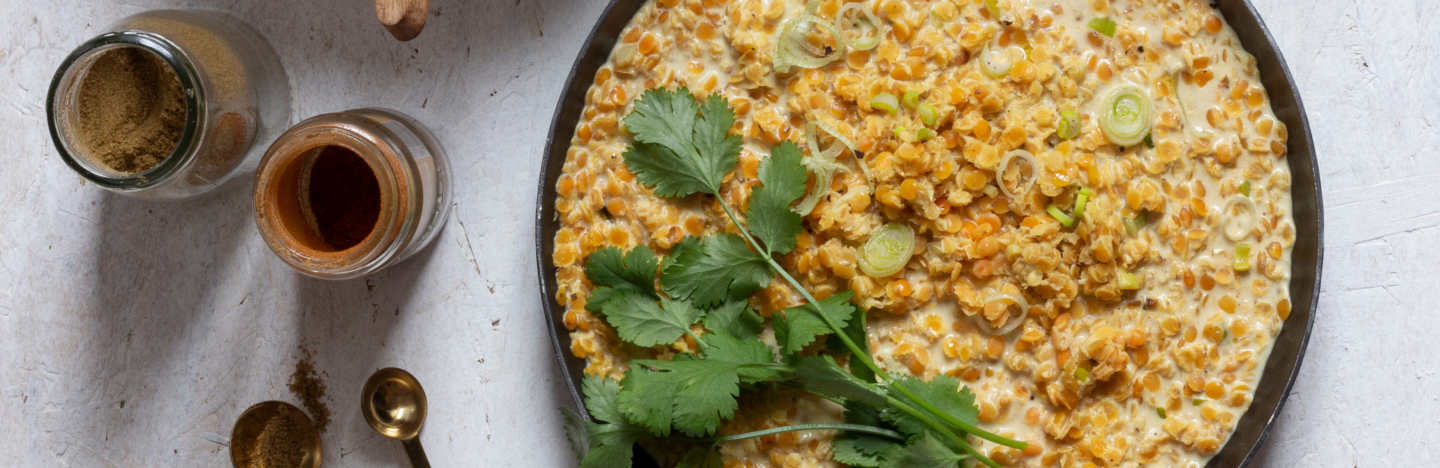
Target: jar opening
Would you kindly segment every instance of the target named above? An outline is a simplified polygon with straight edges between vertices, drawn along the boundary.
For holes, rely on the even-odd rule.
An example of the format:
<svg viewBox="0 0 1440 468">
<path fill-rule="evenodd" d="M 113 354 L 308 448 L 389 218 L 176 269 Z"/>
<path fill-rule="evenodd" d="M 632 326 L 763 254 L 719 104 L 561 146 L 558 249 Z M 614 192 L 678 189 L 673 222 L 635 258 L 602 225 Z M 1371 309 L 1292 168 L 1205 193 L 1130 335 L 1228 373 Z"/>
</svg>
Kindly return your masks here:
<svg viewBox="0 0 1440 468">
<path fill-rule="evenodd" d="M 160 56 L 138 47 L 123 46 L 105 50 L 97 54 L 79 79 L 75 106 L 71 110 L 72 127 L 80 156 L 110 172 L 121 174 L 136 174 L 153 168 L 175 151 L 184 128 L 187 112 L 184 94 L 177 74 Z"/>
<path fill-rule="evenodd" d="M 382 194 L 376 172 L 364 158 L 351 149 L 341 145 L 325 145 L 306 150 L 303 156 L 289 159 L 286 165 L 277 171 L 277 187 L 279 191 L 274 198 L 281 225 L 290 236 L 303 247 L 319 252 L 330 253 L 352 249 L 374 235 L 381 214 Z"/>
<path fill-rule="evenodd" d="M 204 93 L 193 65 L 180 49 L 163 38 L 143 31 L 123 31 L 101 34 L 77 47 L 58 68 L 47 95 L 47 118 L 52 139 L 63 161 L 83 177 L 106 188 L 124 191 L 144 189 L 164 182 L 191 161 L 203 122 Z"/>
</svg>

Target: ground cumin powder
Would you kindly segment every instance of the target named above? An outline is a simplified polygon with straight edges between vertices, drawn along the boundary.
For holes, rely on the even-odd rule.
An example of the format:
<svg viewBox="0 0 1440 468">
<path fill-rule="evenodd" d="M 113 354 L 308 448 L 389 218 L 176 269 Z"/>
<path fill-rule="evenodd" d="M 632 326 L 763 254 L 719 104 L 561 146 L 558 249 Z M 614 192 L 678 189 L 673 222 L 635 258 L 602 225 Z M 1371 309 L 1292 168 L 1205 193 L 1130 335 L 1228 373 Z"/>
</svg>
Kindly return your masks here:
<svg viewBox="0 0 1440 468">
<path fill-rule="evenodd" d="M 177 75 L 167 63 L 153 53 L 135 47 L 121 47 L 100 53 L 81 82 L 77 102 L 79 115 L 78 132 L 81 154 L 112 171 L 120 173 L 138 173 L 153 168 L 173 152 L 184 129 L 187 115 L 185 97 Z"/>
<path fill-rule="evenodd" d="M 298 468 L 304 460 L 304 449 L 307 435 L 312 433 L 311 424 L 300 411 L 287 405 L 282 405 L 276 413 L 269 419 L 248 450 L 243 450 L 237 468 Z"/>
</svg>

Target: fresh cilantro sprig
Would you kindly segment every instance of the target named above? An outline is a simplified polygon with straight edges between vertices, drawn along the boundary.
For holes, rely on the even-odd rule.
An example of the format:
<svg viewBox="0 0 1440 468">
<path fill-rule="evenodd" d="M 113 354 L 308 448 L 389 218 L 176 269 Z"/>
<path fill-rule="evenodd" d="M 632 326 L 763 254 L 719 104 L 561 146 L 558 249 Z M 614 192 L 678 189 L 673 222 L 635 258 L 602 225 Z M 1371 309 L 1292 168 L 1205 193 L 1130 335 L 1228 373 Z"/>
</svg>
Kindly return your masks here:
<svg viewBox="0 0 1440 468">
<path fill-rule="evenodd" d="M 680 463 L 683 468 L 707 468 L 719 465 L 715 443 L 791 431 L 832 430 L 844 432 L 835 441 L 834 459 L 858 467 L 955 467 L 972 458 L 995 468 L 999 466 L 974 449 L 962 435 L 968 434 L 1021 450 L 1026 445 L 979 429 L 973 394 L 952 377 L 940 376 L 928 382 L 906 376 L 892 377 L 873 361 L 866 346 L 864 315 L 850 303 L 850 291 L 817 300 L 774 259 L 792 250 L 803 229 L 801 216 L 789 207 L 803 196 L 807 177 L 801 149 L 789 141 L 779 143 L 757 169 L 758 185 L 742 217 L 719 195 L 724 177 L 736 167 L 742 139 L 729 133 L 735 114 L 717 94 L 698 102 L 688 89 L 645 91 L 623 123 L 635 140 L 623 156 L 628 169 L 658 196 L 673 198 L 700 194 L 714 197 L 736 228 L 735 232 L 682 240 L 662 261 L 645 245 L 623 252 L 611 246 L 593 253 L 586 263 L 586 277 L 596 287 L 585 307 L 607 319 L 622 340 L 643 347 L 670 345 L 687 336 L 698 349 L 666 360 L 634 360 L 621 382 L 588 377 L 584 385 L 591 420 L 566 409 L 567 433 L 584 466 L 628 466 L 633 442 L 646 437 L 698 444 Z M 846 423 L 791 426 L 728 436 L 714 435 L 739 407 L 736 399 L 745 387 L 780 382 L 846 404 Z M 757 339 L 765 321 L 748 306 L 748 298 L 778 276 L 800 293 L 807 303 L 772 315 L 770 323 L 778 345 L 775 350 Z M 850 352 L 848 371 L 830 355 L 802 355 L 819 337 L 828 335 L 829 349 Z"/>
</svg>

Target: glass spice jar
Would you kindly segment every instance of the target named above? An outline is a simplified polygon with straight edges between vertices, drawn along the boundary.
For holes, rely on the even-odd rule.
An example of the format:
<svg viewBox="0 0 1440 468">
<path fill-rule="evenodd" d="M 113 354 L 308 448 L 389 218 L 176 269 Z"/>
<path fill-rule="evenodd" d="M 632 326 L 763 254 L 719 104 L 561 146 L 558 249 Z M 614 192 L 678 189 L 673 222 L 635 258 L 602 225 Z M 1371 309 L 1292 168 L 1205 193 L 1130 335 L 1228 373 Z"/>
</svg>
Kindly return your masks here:
<svg viewBox="0 0 1440 468">
<path fill-rule="evenodd" d="M 364 276 L 404 260 L 431 242 L 449 218 L 451 185 L 449 164 L 437 140 L 415 120 L 397 111 L 367 108 L 310 117 L 288 130 L 269 148 L 257 171 L 254 188 L 255 220 L 265 242 L 283 261 L 301 273 L 321 279 L 346 279 Z"/>
<path fill-rule="evenodd" d="M 290 92 L 287 77 L 276 52 L 257 31 L 239 20 L 215 11 L 154 10 L 129 16 L 106 28 L 104 33 L 81 44 L 64 60 L 53 78 L 46 101 L 50 133 L 63 161 L 84 178 L 106 189 L 132 197 L 150 200 L 184 200 L 205 194 L 242 174 L 252 173 L 264 151 L 254 143 L 269 141 L 289 124 Z M 148 164 L 121 166 L 102 160 L 96 145 L 126 137 L 127 126 L 144 128 L 145 122 L 124 122 L 122 109 L 102 109 L 118 122 L 117 135 L 85 136 L 83 127 L 96 111 L 83 112 L 85 86 L 103 85 L 111 78 L 97 73 L 96 69 L 125 70 L 111 66 L 117 55 L 129 55 L 136 64 L 147 60 L 159 64 L 160 74 L 176 78 L 183 100 L 183 129 L 174 113 L 170 117 L 174 139 L 150 147 L 156 155 Z M 145 83 L 130 83 L 133 88 L 121 90 L 146 92 Z M 120 102 L 113 95 L 99 97 L 104 101 Z"/>
</svg>

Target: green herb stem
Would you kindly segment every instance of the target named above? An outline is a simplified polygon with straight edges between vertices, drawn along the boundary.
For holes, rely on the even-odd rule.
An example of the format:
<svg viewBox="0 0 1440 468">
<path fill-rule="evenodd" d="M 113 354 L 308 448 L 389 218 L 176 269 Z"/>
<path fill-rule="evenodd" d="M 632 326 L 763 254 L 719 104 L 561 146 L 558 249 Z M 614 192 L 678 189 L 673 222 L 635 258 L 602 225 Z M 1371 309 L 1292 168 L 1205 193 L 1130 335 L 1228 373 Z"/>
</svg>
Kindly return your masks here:
<svg viewBox="0 0 1440 468">
<path fill-rule="evenodd" d="M 900 433 L 887 429 L 865 425 L 837 423 L 818 423 L 815 424 L 792 425 L 726 436 L 703 438 L 660 437 L 663 439 L 678 442 L 696 443 L 711 442 L 724 442 L 742 440 L 789 432 L 828 430 L 863 433 L 885 437 L 899 441 L 904 441 L 905 437 Z"/>
<path fill-rule="evenodd" d="M 894 388 L 907 398 L 927 411 L 938 416 L 948 424 L 986 440 L 1009 447 L 1023 450 L 1028 444 L 1012 440 L 986 431 L 964 422 L 929 403 L 902 386 L 888 384 L 887 388 Z M 886 397 L 890 404 L 925 423 L 948 437 L 954 439 L 970 454 L 993 468 L 1000 468 L 997 464 L 970 448 L 963 438 L 956 436 L 947 427 L 920 413 L 912 407 L 892 397 Z M 893 381 L 893 377 L 877 365 L 869 355 L 861 350 L 847 334 L 825 314 L 816 309 L 817 314 L 854 355 L 861 358 L 862 364 L 869 368 L 887 384 Z M 767 253 L 765 257 L 766 262 L 806 299 L 814 309 L 819 302 Z M 740 227 L 740 222 L 730 206 L 724 200 L 717 197 L 723 209 L 736 225 Z M 745 228 L 738 229 L 749 244 L 759 252 L 765 252 L 751 236 Z"/>
<path fill-rule="evenodd" d="M 933 419 L 911 406 L 893 397 L 887 396 L 886 401 L 893 407 L 915 418 L 935 430 L 943 436 L 953 440 L 967 454 L 979 460 L 986 465 L 992 468 L 1001 468 L 997 463 L 975 450 L 963 437 L 956 434 L 948 427 Z M 928 410 L 938 412 L 943 415 L 944 413 L 932 408 Z M 913 392 L 908 397 L 914 399 Z M 893 386 L 899 389 L 900 386 Z"/>
<path fill-rule="evenodd" d="M 899 385 L 889 387 L 897 390 L 908 399 L 928 411 L 940 417 L 943 421 L 956 427 L 963 431 L 977 436 L 985 440 L 1016 449 L 1022 450 L 1027 447 L 1027 443 L 1009 439 L 984 430 L 960 420 L 916 395 L 908 389 Z"/>
<path fill-rule="evenodd" d="M 863 358 L 861 362 L 886 381 L 892 380 L 888 373 L 876 365 L 868 354 L 862 351 L 846 333 L 829 317 L 818 309 L 819 300 L 813 297 L 809 291 L 798 283 L 790 274 L 773 259 L 768 250 L 764 250 L 745 228 L 743 228 L 733 210 L 723 199 L 717 196 L 717 199 L 726 213 L 737 226 L 744 239 L 758 252 L 762 252 L 765 260 L 773 270 L 777 272 L 794 288 L 801 293 L 802 297 L 814 308 L 816 313 L 855 356 Z M 858 309 L 856 313 L 864 313 Z"/>
<path fill-rule="evenodd" d="M 708 346 L 705 341 L 688 329 L 686 329 L 685 334 L 692 338 L 702 349 Z"/>
</svg>

